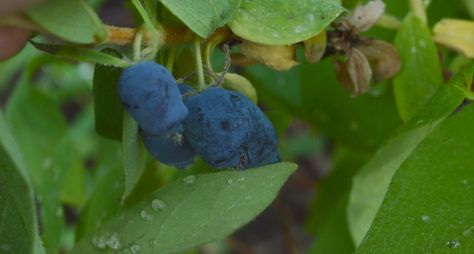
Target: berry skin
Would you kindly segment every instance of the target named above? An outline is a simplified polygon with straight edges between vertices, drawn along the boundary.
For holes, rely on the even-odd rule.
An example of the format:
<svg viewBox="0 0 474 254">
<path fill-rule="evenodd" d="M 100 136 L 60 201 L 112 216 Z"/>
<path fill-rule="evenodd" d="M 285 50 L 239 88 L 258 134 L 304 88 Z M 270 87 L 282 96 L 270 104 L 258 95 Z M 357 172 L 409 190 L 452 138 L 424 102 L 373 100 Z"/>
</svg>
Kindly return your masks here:
<svg viewBox="0 0 474 254">
<path fill-rule="evenodd" d="M 149 153 L 157 160 L 167 165 L 173 166 L 180 169 L 184 169 L 193 163 L 196 156 L 196 153 L 191 146 L 185 136 L 179 132 L 165 136 L 161 136 L 151 135 L 142 130 L 140 134 L 144 144 Z M 181 95 L 189 92 L 193 92 L 193 88 L 191 86 L 184 84 L 177 84 Z M 183 130 L 182 129 L 181 121 L 175 129 Z"/>
<path fill-rule="evenodd" d="M 193 163 L 196 153 L 191 146 L 185 137 L 182 136 L 182 134 L 177 134 L 167 137 L 152 136 L 145 133 L 141 131 L 141 134 L 145 147 L 154 158 L 163 163 L 181 169 L 185 168 Z"/>
<path fill-rule="evenodd" d="M 127 111 L 138 123 L 141 128 L 148 134 L 153 135 L 165 136 L 176 132 L 180 130 L 180 123 L 186 116 L 188 111 L 183 102 L 177 84 L 171 73 L 162 65 L 152 62 L 145 62 L 131 66 L 124 70 L 119 80 L 118 89 L 120 98 Z"/>
<path fill-rule="evenodd" d="M 252 114 L 253 124 L 252 134 L 250 139 L 248 143 L 248 160 L 244 167 L 247 168 L 252 168 L 266 165 L 276 163 L 281 161 L 280 155 L 278 149 L 278 142 L 276 133 L 272 124 L 268 118 L 265 115 L 256 105 L 249 101 L 248 106 Z"/>
<path fill-rule="evenodd" d="M 185 103 L 189 111 L 187 118 L 183 121 L 184 134 L 195 151 L 210 165 L 217 168 L 239 167 L 243 155 L 247 153 L 245 144 L 249 141 L 252 129 L 252 116 L 246 105 L 246 101 L 241 98 L 245 97 L 237 92 L 229 91 L 221 88 L 213 87 L 205 90 L 201 93 L 186 99 Z"/>
</svg>

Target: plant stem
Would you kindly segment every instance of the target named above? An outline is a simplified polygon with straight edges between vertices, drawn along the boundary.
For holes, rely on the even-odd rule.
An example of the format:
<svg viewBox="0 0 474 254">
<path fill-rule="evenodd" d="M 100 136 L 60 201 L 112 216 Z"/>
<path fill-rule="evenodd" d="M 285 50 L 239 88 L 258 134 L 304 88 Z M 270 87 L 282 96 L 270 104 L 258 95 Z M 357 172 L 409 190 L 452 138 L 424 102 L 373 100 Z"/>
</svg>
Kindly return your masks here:
<svg viewBox="0 0 474 254">
<path fill-rule="evenodd" d="M 195 42 L 195 56 L 196 66 L 198 77 L 198 91 L 200 91 L 204 90 L 205 86 L 204 74 L 203 69 L 202 63 L 201 48 L 201 39 L 198 37 L 196 37 Z"/>
<path fill-rule="evenodd" d="M 384 14 L 377 22 L 376 25 L 384 28 L 389 29 L 395 30 L 399 29 L 399 28 L 401 24 L 400 20 L 396 17 L 388 14 Z"/>
<path fill-rule="evenodd" d="M 176 47 L 172 47 L 169 52 L 169 53 L 167 60 L 166 67 L 171 73 L 173 69 L 173 67 L 174 61 L 176 53 Z"/>
<path fill-rule="evenodd" d="M 158 51 L 159 43 L 159 34 L 156 28 L 153 20 L 149 17 L 148 13 L 143 6 L 140 1 L 141 0 L 132 0 L 132 2 L 134 6 L 137 10 L 142 18 L 148 31 L 149 31 L 151 39 L 151 49 L 152 47 L 151 54 L 151 59 L 154 59 Z"/>
<path fill-rule="evenodd" d="M 417 16 L 422 22 L 426 24 L 427 22 L 427 17 L 425 7 L 423 0 L 410 0 L 410 5 L 411 9 L 415 16 Z"/>
</svg>

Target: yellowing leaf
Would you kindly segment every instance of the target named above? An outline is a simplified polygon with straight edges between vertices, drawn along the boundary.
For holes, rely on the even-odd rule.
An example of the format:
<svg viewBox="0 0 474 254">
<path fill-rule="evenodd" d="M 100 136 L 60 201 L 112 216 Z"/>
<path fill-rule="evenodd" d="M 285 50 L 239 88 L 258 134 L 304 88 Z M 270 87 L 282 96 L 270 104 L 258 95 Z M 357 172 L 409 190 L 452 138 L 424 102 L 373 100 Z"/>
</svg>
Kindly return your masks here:
<svg viewBox="0 0 474 254">
<path fill-rule="evenodd" d="M 457 19 L 443 19 L 437 23 L 434 27 L 434 41 L 447 47 L 462 53 L 470 58 L 474 58 L 474 21 L 461 20 Z"/>
<path fill-rule="evenodd" d="M 247 57 L 263 64 L 273 69 L 278 70 L 288 70 L 298 64 L 295 58 L 295 48 L 290 45 L 280 45 L 276 46 L 272 45 L 267 45 L 255 43 L 248 41 L 244 41 L 240 46 L 240 52 Z"/>
<path fill-rule="evenodd" d="M 304 53 L 307 60 L 311 63 L 315 63 L 321 59 L 324 54 L 326 48 L 327 42 L 327 36 L 326 31 L 324 31 L 319 34 L 309 39 L 304 41 Z"/>
</svg>

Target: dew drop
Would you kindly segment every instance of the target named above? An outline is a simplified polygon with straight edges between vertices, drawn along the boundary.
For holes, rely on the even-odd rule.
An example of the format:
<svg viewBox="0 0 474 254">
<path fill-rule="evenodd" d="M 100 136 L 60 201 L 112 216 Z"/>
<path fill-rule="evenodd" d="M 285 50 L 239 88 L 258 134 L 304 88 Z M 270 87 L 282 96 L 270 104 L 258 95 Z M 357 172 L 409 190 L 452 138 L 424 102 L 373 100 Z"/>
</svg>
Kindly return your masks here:
<svg viewBox="0 0 474 254">
<path fill-rule="evenodd" d="M 107 239 L 106 244 L 109 248 L 116 250 L 120 248 L 121 244 L 118 236 L 117 233 L 114 233 Z"/>
<path fill-rule="evenodd" d="M 130 249 L 132 252 L 134 254 L 140 253 L 141 249 L 141 247 L 139 245 L 135 244 L 131 246 Z"/>
<path fill-rule="evenodd" d="M 422 215 L 421 217 L 422 221 L 427 222 L 431 221 L 431 217 L 427 215 Z"/>
<path fill-rule="evenodd" d="M 140 213 L 140 215 L 142 219 L 147 221 L 150 220 L 151 220 L 151 216 L 146 210 L 142 210 Z"/>
<path fill-rule="evenodd" d="M 155 210 L 157 212 L 163 210 L 166 206 L 166 205 L 162 200 L 158 199 L 154 199 L 151 204 L 154 211 Z"/>
<path fill-rule="evenodd" d="M 416 47 L 412 47 L 411 49 L 411 53 L 414 54 L 418 53 L 417 52 L 417 48 Z"/>
<path fill-rule="evenodd" d="M 240 177 L 239 179 L 238 177 L 238 181 L 242 181 L 241 182 L 245 181 L 245 178 L 244 177 Z"/>
<path fill-rule="evenodd" d="M 99 249 L 105 249 L 107 247 L 106 242 L 104 238 L 104 236 L 95 236 L 92 238 L 92 242 L 93 246 L 94 246 Z"/>
<path fill-rule="evenodd" d="M 194 175 L 190 175 L 188 176 L 184 178 L 183 177 L 183 181 L 186 185 L 190 185 L 194 183 L 195 181 L 195 177 Z"/>
<path fill-rule="evenodd" d="M 227 182 L 228 184 L 232 184 L 233 183 L 233 179 L 228 179 Z"/>
<path fill-rule="evenodd" d="M 461 246 L 461 242 L 460 244 L 459 240 L 451 240 L 446 243 L 449 248 L 454 249 L 459 248 Z"/>
</svg>

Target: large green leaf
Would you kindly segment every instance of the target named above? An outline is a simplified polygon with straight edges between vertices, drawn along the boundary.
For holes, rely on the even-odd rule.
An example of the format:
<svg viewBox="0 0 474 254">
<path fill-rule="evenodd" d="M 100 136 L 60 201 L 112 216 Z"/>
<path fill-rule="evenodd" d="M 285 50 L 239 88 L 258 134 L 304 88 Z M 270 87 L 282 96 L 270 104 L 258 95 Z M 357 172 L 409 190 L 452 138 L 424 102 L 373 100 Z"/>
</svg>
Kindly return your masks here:
<svg viewBox="0 0 474 254">
<path fill-rule="evenodd" d="M 207 38 L 215 29 L 224 25 L 230 21 L 236 13 L 238 7 L 239 7 L 241 0 L 202 0 L 198 1 L 192 0 L 183 0 L 179 1 L 171 0 L 159 0 L 165 6 L 195 33 L 204 38 Z"/>
<path fill-rule="evenodd" d="M 463 101 L 464 97 L 463 87 L 466 82 L 470 84 L 474 69 L 470 67 L 456 77 L 447 85 L 442 86 L 431 99 L 417 114 L 410 122 L 400 128 L 397 135 L 391 138 L 385 145 L 380 148 L 374 156 L 360 171 L 354 178 L 353 183 L 348 210 L 348 215 L 350 230 L 356 245 L 359 245 L 366 234 L 375 217 L 377 211 L 383 201 L 393 175 L 402 164 L 413 152 L 432 130 L 444 119 L 455 110 L 458 105 Z"/>
<path fill-rule="evenodd" d="M 35 88 L 24 78 L 17 87 L 7 106 L 6 117 L 25 160 L 26 165 L 33 184 L 38 194 L 38 198 L 41 205 L 41 219 L 43 226 L 42 235 L 46 249 L 50 252 L 58 252 L 62 233 L 64 227 L 64 217 L 60 197 L 60 191 L 63 180 L 68 171 L 70 158 L 74 154 L 66 137 L 67 128 L 66 123 L 59 110 L 57 105 L 51 98 L 36 87 Z"/>
<path fill-rule="evenodd" d="M 443 81 L 441 68 L 436 46 L 433 41 L 428 27 L 416 16 L 409 14 L 404 20 L 402 24 L 395 40 L 395 45 L 400 53 L 402 64 L 402 68 L 400 72 L 394 79 L 393 83 L 395 96 L 400 116 L 402 120 L 407 121 L 414 116 L 419 109 L 426 103 Z"/>
<path fill-rule="evenodd" d="M 291 44 L 305 40 L 314 36 L 322 31 L 335 19 L 342 13 L 344 9 L 339 0 L 300 0 L 296 2 L 292 0 L 276 0 L 272 1 L 264 0 L 255 0 L 251 1 L 243 1 L 235 18 L 229 24 L 232 31 L 239 36 L 247 40 L 259 43 L 273 45 L 278 45 Z"/>
<path fill-rule="evenodd" d="M 123 114 L 124 110 L 118 95 L 117 88 L 118 81 L 123 69 L 101 65 L 96 65 L 94 71 L 93 86 L 95 121 L 95 127 L 97 132 L 104 137 L 121 140 L 122 136 L 122 130 Z"/>
<path fill-rule="evenodd" d="M 357 252 L 358 253 L 474 253 L 474 215 L 471 211 L 474 206 L 474 172 L 471 167 L 474 163 L 474 133 L 468 126 L 474 125 L 474 105 L 469 105 L 456 115 L 446 120 L 436 127 L 418 146 L 404 162 L 394 175 L 386 196 L 368 233 Z"/>
<path fill-rule="evenodd" d="M 62 0 L 48 0 L 32 8 L 28 12 L 28 16 L 35 22 L 50 33 L 64 40 L 72 42 L 88 44 L 104 40 L 108 36 L 104 26 L 92 8 L 87 3 L 82 0 L 70 0 L 66 1 Z"/>
<path fill-rule="evenodd" d="M 0 211 L 0 252 L 5 253 L 41 253 L 42 248 L 38 233 L 32 187 L 27 174 L 23 160 L 6 124 L 5 120 L 0 111 Z"/>
<path fill-rule="evenodd" d="M 181 180 L 175 181 L 163 187 L 129 209 L 125 209 L 109 220 L 110 221 L 94 235 L 79 242 L 73 253 L 113 253 L 117 250 L 127 251 L 140 249 L 142 253 L 168 253 L 182 251 L 226 236 L 258 215 L 274 199 L 280 188 L 292 172 L 296 169 L 296 165 L 289 163 L 279 163 L 241 172 L 237 171 L 228 171 L 187 177 Z"/>
<path fill-rule="evenodd" d="M 123 171 L 125 178 L 125 189 L 123 194 L 122 201 L 124 202 L 132 192 L 142 176 L 146 169 L 147 153 L 142 143 L 139 133 L 139 127 L 137 122 L 128 114 L 124 113 L 123 122 L 122 152 Z"/>
</svg>

